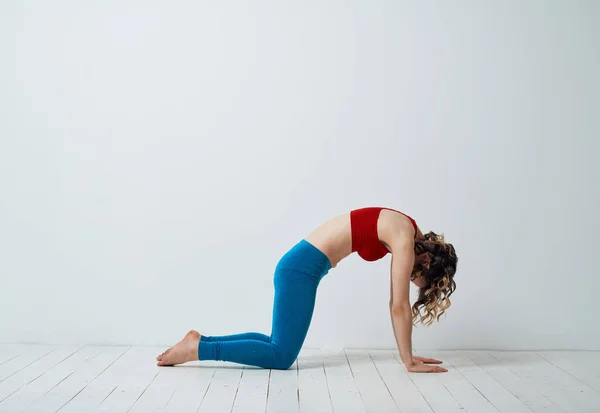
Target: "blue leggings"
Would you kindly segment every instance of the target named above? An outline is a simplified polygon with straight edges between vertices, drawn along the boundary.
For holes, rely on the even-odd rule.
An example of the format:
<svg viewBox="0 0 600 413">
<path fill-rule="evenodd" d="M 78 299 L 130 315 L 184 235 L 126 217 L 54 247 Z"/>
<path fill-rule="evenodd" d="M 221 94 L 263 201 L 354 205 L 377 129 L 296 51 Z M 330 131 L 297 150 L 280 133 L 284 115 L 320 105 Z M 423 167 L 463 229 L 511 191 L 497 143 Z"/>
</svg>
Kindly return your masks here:
<svg viewBox="0 0 600 413">
<path fill-rule="evenodd" d="M 314 308 L 317 288 L 321 279 L 332 268 L 327 256 L 307 241 L 302 240 L 283 256 L 277 265 L 274 276 L 275 292 L 271 336 L 258 333 L 247 333 L 224 336 L 202 336 L 198 351 L 199 360 L 220 360 L 273 369 L 288 369 L 294 362 L 299 353 L 306 336 L 311 320 Z"/>
</svg>

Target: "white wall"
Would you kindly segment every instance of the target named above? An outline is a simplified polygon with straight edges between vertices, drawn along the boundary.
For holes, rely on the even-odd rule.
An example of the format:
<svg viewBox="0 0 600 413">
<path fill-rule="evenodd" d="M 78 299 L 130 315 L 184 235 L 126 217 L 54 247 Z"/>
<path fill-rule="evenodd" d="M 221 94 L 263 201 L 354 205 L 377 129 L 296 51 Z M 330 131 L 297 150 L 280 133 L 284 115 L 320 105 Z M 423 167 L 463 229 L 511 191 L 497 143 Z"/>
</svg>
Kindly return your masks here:
<svg viewBox="0 0 600 413">
<path fill-rule="evenodd" d="M 460 258 L 454 304 L 442 324 L 415 330 L 415 348 L 600 349 L 597 297 L 600 281 L 598 268 L 599 186 L 598 150 L 600 91 L 599 3 L 592 1 L 427 2 L 230 2 L 154 1 L 54 2 L 8 0 L 0 5 L 0 342 L 169 344 L 193 327 L 208 335 L 254 330 L 269 333 L 272 301 L 272 272 L 280 256 L 322 221 L 356 207 L 383 204 L 413 214 L 424 231 L 445 232 Z M 371 265 L 352 255 L 323 280 L 307 346 L 394 347 L 388 314 L 389 257 Z"/>
</svg>

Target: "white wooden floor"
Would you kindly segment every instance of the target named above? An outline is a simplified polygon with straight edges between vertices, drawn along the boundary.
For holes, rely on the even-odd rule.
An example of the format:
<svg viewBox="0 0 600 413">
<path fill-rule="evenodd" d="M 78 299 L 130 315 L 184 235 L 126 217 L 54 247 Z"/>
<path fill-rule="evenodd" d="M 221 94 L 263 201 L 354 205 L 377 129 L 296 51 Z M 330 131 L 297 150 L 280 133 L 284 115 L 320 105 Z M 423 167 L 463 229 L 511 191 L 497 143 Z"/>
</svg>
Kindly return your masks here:
<svg viewBox="0 0 600 413">
<path fill-rule="evenodd" d="M 163 348 L 149 347 L 0 345 L 0 412 L 142 412 L 325 413 L 454 412 L 469 413 L 570 412 L 577 413 L 600 412 L 600 352 L 513 352 L 473 351 L 429 352 L 423 355 L 441 358 L 450 372 L 443 374 L 407 374 L 393 351 L 348 350 L 336 353 L 305 349 L 292 369 L 284 371 L 243 368 L 233 364 L 206 362 L 174 367 L 156 367 L 154 358 Z"/>
</svg>

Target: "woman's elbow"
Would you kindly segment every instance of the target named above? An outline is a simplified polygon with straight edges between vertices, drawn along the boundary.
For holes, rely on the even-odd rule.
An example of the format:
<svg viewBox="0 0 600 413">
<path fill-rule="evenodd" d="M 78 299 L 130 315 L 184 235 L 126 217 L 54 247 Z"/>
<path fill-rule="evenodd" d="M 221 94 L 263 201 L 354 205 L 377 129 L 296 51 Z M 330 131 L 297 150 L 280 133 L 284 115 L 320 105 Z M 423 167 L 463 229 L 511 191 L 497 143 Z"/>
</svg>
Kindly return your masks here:
<svg viewBox="0 0 600 413">
<path fill-rule="evenodd" d="M 392 314 L 401 316 L 399 315 L 411 314 L 411 307 L 409 302 L 401 302 L 399 303 L 390 303 L 390 307 Z"/>
</svg>

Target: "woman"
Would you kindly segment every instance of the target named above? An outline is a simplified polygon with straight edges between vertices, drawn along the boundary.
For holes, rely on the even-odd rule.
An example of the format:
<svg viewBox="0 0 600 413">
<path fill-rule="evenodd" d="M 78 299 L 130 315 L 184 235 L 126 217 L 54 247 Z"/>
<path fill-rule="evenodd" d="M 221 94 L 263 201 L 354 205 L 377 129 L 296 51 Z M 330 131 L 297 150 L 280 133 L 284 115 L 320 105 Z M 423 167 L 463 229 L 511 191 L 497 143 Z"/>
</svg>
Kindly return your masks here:
<svg viewBox="0 0 600 413">
<path fill-rule="evenodd" d="M 277 265 L 274 276 L 275 294 L 271 336 L 253 333 L 224 336 L 202 336 L 196 331 L 191 331 L 176 345 L 157 357 L 159 367 L 173 365 L 195 360 L 219 360 L 275 369 L 287 369 L 294 363 L 306 336 L 312 316 L 318 284 L 324 275 L 352 252 L 356 252 L 366 261 L 376 261 L 390 252 L 392 256 L 391 272 L 390 311 L 394 333 L 402 361 L 409 372 L 446 372 L 443 368 L 429 364 L 440 364 L 442 361 L 413 356 L 411 338 L 413 322 L 422 322 L 427 325 L 438 319 L 450 305 L 450 297 L 456 286 L 453 279 L 457 265 L 457 258 L 454 247 L 444 241 L 444 237 L 431 232 L 424 236 L 413 219 L 403 213 L 387 208 L 372 207 L 355 210 L 334 218 L 323 224 L 284 255 Z M 409 300 L 409 287 L 411 281 L 420 288 L 419 296 L 412 309 Z"/>
</svg>

